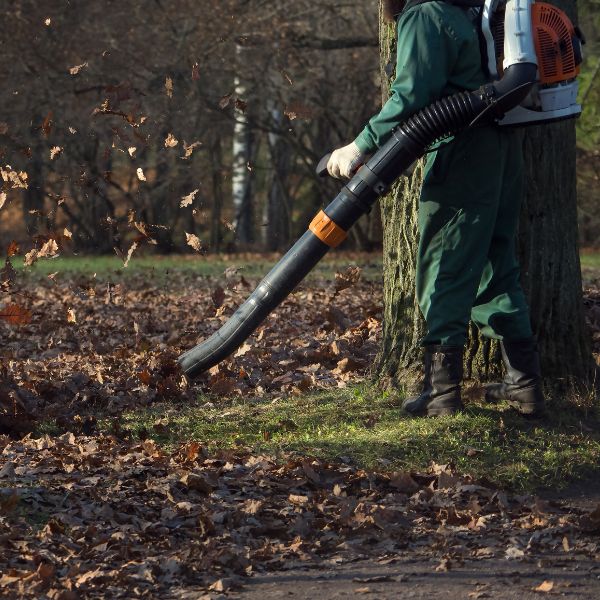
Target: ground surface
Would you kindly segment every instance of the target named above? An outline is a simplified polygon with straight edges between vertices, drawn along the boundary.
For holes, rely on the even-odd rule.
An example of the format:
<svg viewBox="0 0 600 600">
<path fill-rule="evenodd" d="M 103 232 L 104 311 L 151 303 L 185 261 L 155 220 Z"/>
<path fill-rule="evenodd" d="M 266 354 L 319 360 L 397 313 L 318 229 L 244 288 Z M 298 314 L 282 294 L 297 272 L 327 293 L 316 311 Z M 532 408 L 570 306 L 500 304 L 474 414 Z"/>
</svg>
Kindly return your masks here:
<svg viewBox="0 0 600 600">
<path fill-rule="evenodd" d="M 527 422 L 504 406 L 484 406 L 478 388 L 468 390 L 468 411 L 454 419 L 407 419 L 399 409 L 402 393 L 385 394 L 363 382 L 377 350 L 381 322 L 381 292 L 377 257 L 340 255 L 324 265 L 265 324 L 238 354 L 190 387 L 177 372 L 175 357 L 221 324 L 267 268 L 254 257 L 233 257 L 220 261 L 132 260 L 127 270 L 112 259 L 39 261 L 31 272 L 11 271 L 0 311 L 0 345 L 0 597 L 69 600 L 77 598 L 334 597 L 363 594 L 367 597 L 528 598 L 554 596 L 600 598 L 600 489 L 597 483 L 600 437 L 595 405 L 587 398 L 551 398 L 549 418 Z M 600 261 L 592 254 L 584 256 L 587 316 L 600 345 Z"/>
</svg>

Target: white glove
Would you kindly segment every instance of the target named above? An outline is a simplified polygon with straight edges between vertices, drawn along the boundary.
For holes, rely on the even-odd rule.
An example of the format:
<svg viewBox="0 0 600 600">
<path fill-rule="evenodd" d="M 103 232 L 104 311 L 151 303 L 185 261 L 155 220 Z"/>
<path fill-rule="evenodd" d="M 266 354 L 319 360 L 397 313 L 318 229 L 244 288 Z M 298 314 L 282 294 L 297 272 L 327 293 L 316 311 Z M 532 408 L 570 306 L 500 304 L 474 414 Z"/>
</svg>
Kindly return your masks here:
<svg viewBox="0 0 600 600">
<path fill-rule="evenodd" d="M 327 165 L 328 172 L 332 177 L 339 178 L 351 178 L 354 174 L 358 167 L 362 165 L 365 159 L 365 156 L 353 141 L 351 144 L 337 149 L 332 153 Z"/>
</svg>

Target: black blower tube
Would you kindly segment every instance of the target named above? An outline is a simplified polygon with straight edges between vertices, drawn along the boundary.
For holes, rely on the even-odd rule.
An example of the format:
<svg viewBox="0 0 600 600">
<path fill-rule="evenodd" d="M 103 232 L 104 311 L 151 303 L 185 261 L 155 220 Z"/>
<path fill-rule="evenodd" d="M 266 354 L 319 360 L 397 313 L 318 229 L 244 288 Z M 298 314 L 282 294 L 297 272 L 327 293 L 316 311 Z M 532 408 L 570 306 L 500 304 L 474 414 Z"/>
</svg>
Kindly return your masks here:
<svg viewBox="0 0 600 600">
<path fill-rule="evenodd" d="M 179 361 L 183 372 L 192 379 L 217 364 L 233 353 L 304 278 L 330 249 L 342 241 L 346 233 L 360 217 L 369 212 L 378 198 L 385 194 L 393 182 L 420 157 L 424 155 L 428 147 L 441 138 L 461 132 L 471 126 L 492 123 L 523 100 L 536 80 L 537 66 L 529 62 L 509 66 L 501 81 L 486 85 L 474 92 L 462 92 L 442 99 L 419 111 L 396 129 L 389 140 L 358 171 L 328 206 L 317 217 L 307 232 L 301 237 L 264 278 L 248 298 L 222 327 L 206 340 L 180 356 Z"/>
</svg>

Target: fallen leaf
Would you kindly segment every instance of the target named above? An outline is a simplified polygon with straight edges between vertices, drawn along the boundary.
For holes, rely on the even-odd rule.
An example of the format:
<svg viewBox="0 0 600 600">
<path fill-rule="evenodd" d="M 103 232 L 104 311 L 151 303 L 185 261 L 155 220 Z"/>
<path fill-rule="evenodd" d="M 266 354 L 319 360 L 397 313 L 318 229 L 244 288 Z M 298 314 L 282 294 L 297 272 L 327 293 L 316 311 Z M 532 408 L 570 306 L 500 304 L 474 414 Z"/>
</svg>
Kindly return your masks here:
<svg viewBox="0 0 600 600">
<path fill-rule="evenodd" d="M 146 177 L 142 168 L 141 167 L 136 169 L 138 170 L 136 171 L 138 179 L 141 181 L 147 181 Z"/>
<path fill-rule="evenodd" d="M 545 581 L 533 590 L 536 592 L 540 592 L 547 593 L 551 592 L 554 588 L 554 582 L 550 581 Z"/>
<path fill-rule="evenodd" d="M 9 305 L 0 310 L 0 319 L 12 325 L 25 325 L 30 323 L 32 319 L 32 312 L 16 304 L 9 304 Z"/>
</svg>

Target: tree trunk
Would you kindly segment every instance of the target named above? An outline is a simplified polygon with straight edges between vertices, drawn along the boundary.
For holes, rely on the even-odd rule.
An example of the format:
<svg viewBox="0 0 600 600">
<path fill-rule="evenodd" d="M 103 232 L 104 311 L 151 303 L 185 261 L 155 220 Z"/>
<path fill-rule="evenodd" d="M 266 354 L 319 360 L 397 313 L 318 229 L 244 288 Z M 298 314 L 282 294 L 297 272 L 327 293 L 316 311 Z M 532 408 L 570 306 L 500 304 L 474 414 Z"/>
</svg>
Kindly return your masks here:
<svg viewBox="0 0 600 600">
<path fill-rule="evenodd" d="M 528 129 L 524 142 L 527 187 L 522 210 L 519 235 L 519 250 L 524 288 L 530 302 L 533 329 L 539 340 L 545 376 L 552 384 L 571 383 L 590 384 L 594 369 L 590 344 L 583 317 L 582 288 L 578 251 L 577 229 L 574 125 L 572 121 Z M 413 387 L 421 369 L 421 351 L 419 343 L 426 329 L 415 299 L 415 263 L 418 240 L 417 209 L 423 170 L 421 161 L 411 178 L 402 177 L 381 204 L 383 226 L 384 310 L 383 340 L 376 371 L 383 383 Z M 467 377 L 486 379 L 497 376 L 500 370 L 500 357 L 497 343 L 482 339 L 472 325 L 465 363 Z M 383 87 L 383 101 L 388 98 L 388 86 L 393 70 L 396 39 L 394 27 L 384 22 L 380 12 L 380 59 Z"/>
<path fill-rule="evenodd" d="M 290 235 L 291 211 L 291 201 L 285 183 L 289 171 L 290 161 L 289 147 L 278 133 L 269 132 L 267 136 L 269 156 L 270 160 L 267 195 L 264 212 L 264 244 L 266 249 L 270 251 L 281 250 L 288 247 Z M 283 115 L 272 99 L 267 101 L 268 108 L 274 128 L 281 128 L 283 123 Z"/>
<path fill-rule="evenodd" d="M 240 110 L 236 115 L 233 137 L 232 186 L 232 199 L 234 211 L 234 220 L 233 224 L 235 228 L 237 241 L 243 246 L 250 244 L 253 240 L 252 172 L 250 166 L 252 160 L 254 139 L 245 110 Z M 236 99 L 241 100 L 245 98 L 247 89 L 239 74 L 234 77 L 234 94 Z M 238 72 L 243 72 L 246 51 L 239 43 L 236 47 L 236 58 L 238 66 Z"/>
</svg>

